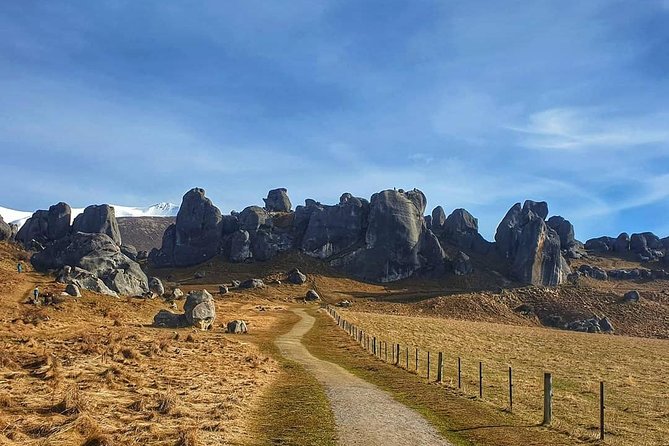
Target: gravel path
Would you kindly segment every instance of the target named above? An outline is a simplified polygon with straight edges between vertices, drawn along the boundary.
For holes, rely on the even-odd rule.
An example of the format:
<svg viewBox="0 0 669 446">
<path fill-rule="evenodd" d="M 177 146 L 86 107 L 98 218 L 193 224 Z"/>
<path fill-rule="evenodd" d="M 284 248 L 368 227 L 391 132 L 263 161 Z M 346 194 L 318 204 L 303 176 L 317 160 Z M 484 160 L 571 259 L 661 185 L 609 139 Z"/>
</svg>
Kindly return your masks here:
<svg viewBox="0 0 669 446">
<path fill-rule="evenodd" d="M 396 401 L 386 392 L 350 373 L 338 365 L 318 359 L 311 355 L 301 342 L 302 336 L 310 330 L 316 320 L 301 310 L 293 310 L 302 318 L 291 330 L 277 339 L 276 343 L 284 356 L 300 363 L 323 384 L 332 407 L 336 422 L 339 444 L 344 445 L 388 446 L 399 445 L 449 445 L 421 415 Z"/>
</svg>

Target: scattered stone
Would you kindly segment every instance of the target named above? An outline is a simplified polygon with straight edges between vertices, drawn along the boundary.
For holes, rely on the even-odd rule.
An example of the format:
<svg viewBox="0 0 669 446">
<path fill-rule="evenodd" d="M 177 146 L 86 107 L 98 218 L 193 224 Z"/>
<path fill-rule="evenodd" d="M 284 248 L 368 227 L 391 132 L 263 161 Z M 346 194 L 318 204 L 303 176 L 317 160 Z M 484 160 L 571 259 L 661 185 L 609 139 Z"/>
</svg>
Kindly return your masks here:
<svg viewBox="0 0 669 446">
<path fill-rule="evenodd" d="M 247 279 L 239 284 L 238 287 L 244 289 L 248 289 L 261 288 L 265 286 L 264 282 L 260 279 Z"/>
<path fill-rule="evenodd" d="M 226 324 L 227 332 L 233 334 L 237 334 L 248 333 L 248 329 L 247 324 L 245 321 L 241 320 L 233 320 L 235 321 L 231 321 Z"/>
<path fill-rule="evenodd" d="M 320 300 L 320 296 L 319 295 L 315 290 L 311 289 L 307 291 L 305 298 L 306 301 L 315 301 Z"/>
<path fill-rule="evenodd" d="M 174 288 L 172 291 L 171 296 L 173 300 L 179 300 L 183 298 L 184 296 L 184 292 L 179 288 Z"/>
<path fill-rule="evenodd" d="M 81 293 L 79 287 L 71 283 L 66 286 L 65 291 L 68 295 L 75 297 L 81 297 Z"/>
<path fill-rule="evenodd" d="M 528 316 L 534 314 L 534 308 L 531 304 L 524 303 L 514 308 L 514 312 L 516 312 L 525 316 Z"/>
<path fill-rule="evenodd" d="M 148 255 L 149 255 L 148 251 L 142 250 L 141 250 L 137 252 L 136 260 L 144 260 L 148 259 Z"/>
<path fill-rule="evenodd" d="M 599 325 L 601 329 L 602 332 L 609 333 L 614 331 L 614 329 L 613 325 L 609 319 L 608 320 L 608 316 L 603 318 L 599 320 Z"/>
<path fill-rule="evenodd" d="M 293 284 L 300 285 L 306 283 L 307 278 L 305 274 L 302 273 L 299 269 L 295 268 L 293 269 L 287 273 L 287 281 Z"/>
<path fill-rule="evenodd" d="M 161 280 L 159 278 L 155 277 L 151 277 L 148 282 L 149 286 L 149 290 L 155 294 L 159 297 L 161 297 L 165 294 L 165 290 Z"/>
<path fill-rule="evenodd" d="M 219 294 L 224 295 L 222 294 L 227 294 L 229 291 L 227 286 L 225 285 L 220 285 L 219 288 Z"/>
<path fill-rule="evenodd" d="M 632 290 L 624 294 L 623 299 L 624 303 L 632 303 L 639 302 L 641 297 L 639 292 L 636 290 Z"/>
<path fill-rule="evenodd" d="M 157 327 L 168 328 L 177 328 L 184 327 L 188 325 L 184 314 L 177 314 L 167 310 L 162 309 L 154 316 L 153 325 Z"/>
<path fill-rule="evenodd" d="M 241 282 L 238 280 L 232 280 L 231 284 L 232 286 L 232 287 L 236 288 L 240 287 Z"/>
<path fill-rule="evenodd" d="M 341 300 L 338 304 L 337 302 L 337 306 L 344 308 L 349 308 L 353 305 L 352 304 L 350 301 L 346 300 L 342 301 Z"/>
<path fill-rule="evenodd" d="M 197 279 L 201 279 L 205 277 L 206 276 L 206 272 L 202 271 L 198 271 L 194 274 L 194 278 Z"/>
</svg>

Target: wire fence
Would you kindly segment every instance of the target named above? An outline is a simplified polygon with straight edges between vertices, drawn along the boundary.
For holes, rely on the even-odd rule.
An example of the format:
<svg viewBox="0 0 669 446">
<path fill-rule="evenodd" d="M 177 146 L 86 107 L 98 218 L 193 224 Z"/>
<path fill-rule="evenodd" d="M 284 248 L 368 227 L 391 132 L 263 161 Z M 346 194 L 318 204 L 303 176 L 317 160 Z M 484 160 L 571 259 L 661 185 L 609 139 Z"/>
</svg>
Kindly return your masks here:
<svg viewBox="0 0 669 446">
<path fill-rule="evenodd" d="M 325 309 L 340 329 L 344 331 L 359 344 L 366 351 L 380 360 L 393 365 L 410 373 L 424 377 L 427 381 L 449 386 L 462 391 L 465 383 L 463 375 L 463 360 L 460 356 L 456 358 L 456 377 L 449 381 L 445 380 L 444 352 L 423 351 L 415 346 L 411 346 L 405 343 L 382 339 L 352 323 L 346 319 L 331 305 L 327 305 Z M 552 423 L 554 415 L 553 408 L 554 389 L 553 384 L 553 373 L 544 371 L 543 378 L 543 419 L 542 424 L 549 427 Z M 605 381 L 599 381 L 599 440 L 605 440 Z M 510 412 L 514 411 L 514 369 L 508 365 L 507 396 L 507 406 L 503 408 Z M 486 374 L 484 361 L 478 361 L 477 391 L 479 400 L 486 399 L 484 382 Z"/>
</svg>

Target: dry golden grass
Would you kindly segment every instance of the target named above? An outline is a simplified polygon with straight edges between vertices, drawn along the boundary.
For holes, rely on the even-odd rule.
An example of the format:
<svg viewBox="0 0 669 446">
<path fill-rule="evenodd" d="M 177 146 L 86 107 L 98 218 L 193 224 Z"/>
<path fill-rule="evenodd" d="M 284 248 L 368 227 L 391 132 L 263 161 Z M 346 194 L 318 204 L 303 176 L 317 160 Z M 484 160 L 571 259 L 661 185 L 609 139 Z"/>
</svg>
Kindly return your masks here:
<svg viewBox="0 0 669 446">
<path fill-rule="evenodd" d="M 489 323 L 340 311 L 346 319 L 384 341 L 401 343 L 401 367 L 406 367 L 405 347 L 409 347 L 409 370 L 415 370 L 415 347 L 420 349 L 419 374 L 426 375 L 426 351 L 432 351 L 432 377 L 436 371 L 436 352 L 444 352 L 445 385 L 457 388 L 457 357 L 462 357 L 463 394 L 473 397 L 478 395 L 478 361 L 484 362 L 484 401 L 500 408 L 508 408 L 508 366 L 514 369 L 514 412 L 531 422 L 540 423 L 542 419 L 542 379 L 545 370 L 554 374 L 554 428 L 584 439 L 594 439 L 598 432 L 598 396 L 600 379 L 606 382 L 606 443 L 614 445 L 665 445 L 669 436 L 669 378 L 666 372 L 669 368 L 669 342 L 664 340 L 585 334 L 531 327 L 513 326 Z"/>
<path fill-rule="evenodd" d="M 30 271 L 21 275 L 14 273 L 16 248 L 0 243 L 0 290 L 3 294 L 3 304 L 0 308 L 0 444 L 5 445 L 160 445 L 196 445 L 241 444 L 252 442 L 254 437 L 243 414 L 255 407 L 256 401 L 278 376 L 278 364 L 255 344 L 262 333 L 270 333 L 283 317 L 283 310 L 258 312 L 253 304 L 228 300 L 216 302 L 220 319 L 213 330 L 194 333 L 189 329 L 168 330 L 151 328 L 152 316 L 167 305 L 162 300 L 116 299 L 85 292 L 83 297 L 40 308 L 24 303 L 35 283 L 58 294 L 60 285 L 53 283 L 51 278 Z M 222 325 L 228 319 L 244 319 L 252 322 L 253 332 L 242 337 L 226 334 Z M 274 308 L 268 301 L 259 300 L 268 308 Z M 195 425 L 207 428 L 195 430 Z"/>
</svg>

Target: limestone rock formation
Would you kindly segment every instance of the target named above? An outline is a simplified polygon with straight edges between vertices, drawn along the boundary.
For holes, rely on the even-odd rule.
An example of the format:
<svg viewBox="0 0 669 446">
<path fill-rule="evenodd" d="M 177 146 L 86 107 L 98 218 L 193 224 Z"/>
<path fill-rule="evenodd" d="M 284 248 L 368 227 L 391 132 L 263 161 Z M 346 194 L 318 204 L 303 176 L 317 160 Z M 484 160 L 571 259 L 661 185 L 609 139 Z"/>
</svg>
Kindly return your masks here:
<svg viewBox="0 0 669 446">
<path fill-rule="evenodd" d="M 150 291 L 156 295 L 160 297 L 162 297 L 165 293 L 165 289 L 163 284 L 161 280 L 157 277 L 151 277 L 148 282 L 149 290 Z"/>
<path fill-rule="evenodd" d="M 204 189 L 198 188 L 193 188 L 185 194 L 174 225 L 170 225 L 165 232 L 160 250 L 153 249 L 149 257 L 151 264 L 158 267 L 173 266 L 190 266 L 198 264 L 210 259 L 219 252 L 221 240 L 221 227 L 222 217 L 220 211 L 205 195 Z"/>
<path fill-rule="evenodd" d="M 98 233 L 105 234 L 111 238 L 117 245 L 121 246 L 121 237 L 115 215 L 114 207 L 104 204 L 102 205 L 92 205 L 85 208 L 84 212 L 76 217 L 72 225 L 72 232 L 93 233 Z"/>
<path fill-rule="evenodd" d="M 42 245 L 47 244 L 48 242 L 57 240 L 67 236 L 70 232 L 71 208 L 65 203 L 61 202 L 50 207 L 49 210 L 37 210 L 24 224 L 18 231 L 15 238 L 26 247 L 30 247 L 33 240 Z"/>
<path fill-rule="evenodd" d="M 267 198 L 263 199 L 265 203 L 265 209 L 270 212 L 288 212 L 291 210 L 292 206 L 291 202 L 287 194 L 287 189 L 283 188 L 277 188 L 269 191 Z"/>
<path fill-rule="evenodd" d="M 34 254 L 31 258 L 31 262 L 37 270 L 57 270 L 67 266 L 79 268 L 85 272 L 79 271 L 80 281 L 76 284 L 82 288 L 109 294 L 98 282 L 99 280 L 114 293 L 126 295 L 141 295 L 148 291 L 148 279 L 138 264 L 123 254 L 119 246 L 107 234 L 97 233 L 84 233 L 78 232 L 50 244 L 42 251 Z"/>
<path fill-rule="evenodd" d="M 523 283 L 552 286 L 563 283 L 571 271 L 561 253 L 559 235 L 545 223 L 545 219 L 548 213 L 548 208 L 546 202 L 535 202 L 527 200 L 521 208 L 520 203 L 516 203 L 508 212 L 498 227 L 495 235 L 496 245 L 501 255 L 510 261 L 510 274 L 517 280 Z"/>
<path fill-rule="evenodd" d="M 229 321 L 226 325 L 226 332 L 233 334 L 240 334 L 247 333 L 248 331 L 247 323 L 242 320 L 235 320 Z"/>
<path fill-rule="evenodd" d="M 308 223 L 302 237 L 301 247 L 305 253 L 311 256 L 324 259 L 343 252 L 363 243 L 368 220 L 369 208 L 369 202 L 361 198 L 353 197 L 350 193 L 345 193 L 340 198 L 339 204 L 331 206 L 318 204 L 312 200 L 302 209 L 298 206 L 296 213 L 302 216 L 308 215 Z M 299 219 L 296 214 L 296 225 Z"/>
<path fill-rule="evenodd" d="M 480 235 L 478 227 L 478 220 L 470 213 L 466 210 L 461 208 L 455 210 L 446 218 L 442 227 L 441 233 L 444 239 L 462 249 L 480 254 L 485 254 L 489 252 L 493 245 Z"/>
<path fill-rule="evenodd" d="M 252 257 L 250 236 L 248 232 L 242 229 L 235 231 L 232 235 L 231 240 L 230 253 L 229 257 L 232 262 L 242 262 Z"/>
<path fill-rule="evenodd" d="M 297 268 L 293 269 L 287 273 L 287 281 L 293 284 L 300 285 L 306 283 L 307 278 L 305 274 L 304 274 Z"/>
<path fill-rule="evenodd" d="M 362 279 L 377 282 L 389 282 L 405 278 L 424 268 L 442 268 L 444 256 L 438 241 L 432 232 L 427 229 L 423 218 L 426 202 L 425 194 L 415 189 L 407 192 L 400 190 L 386 190 L 372 195 L 369 207 L 369 214 L 364 246 L 331 263 Z"/>
</svg>

